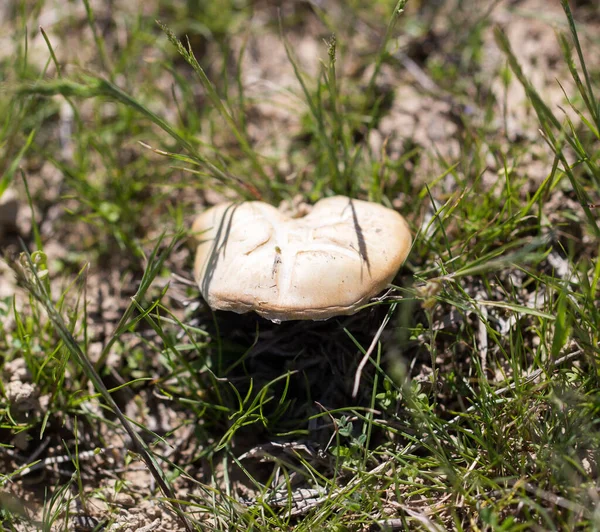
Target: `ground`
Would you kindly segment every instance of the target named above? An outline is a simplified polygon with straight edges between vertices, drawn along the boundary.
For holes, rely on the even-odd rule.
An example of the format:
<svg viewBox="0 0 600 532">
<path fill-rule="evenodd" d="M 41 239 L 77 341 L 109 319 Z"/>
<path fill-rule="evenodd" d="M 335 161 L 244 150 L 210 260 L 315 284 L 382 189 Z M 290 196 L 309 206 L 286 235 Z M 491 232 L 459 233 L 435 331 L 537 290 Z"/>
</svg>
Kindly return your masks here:
<svg viewBox="0 0 600 532">
<path fill-rule="evenodd" d="M 0 333 L 0 522 L 6 530 L 210 530 L 215 529 L 456 530 L 593 529 L 599 526 L 600 297 L 599 151 L 600 8 L 590 1 L 527 0 L 445 1 L 303 2 L 179 0 L 121 1 L 8 0 L 0 5 Z M 297 321 L 275 324 L 255 316 L 210 311 L 192 277 L 194 246 L 188 230 L 199 211 L 228 199 L 262 199 L 288 212 L 302 212 L 321 197 L 343 194 L 396 208 L 408 221 L 415 244 L 392 286 L 357 314 L 321 322 Z"/>
</svg>

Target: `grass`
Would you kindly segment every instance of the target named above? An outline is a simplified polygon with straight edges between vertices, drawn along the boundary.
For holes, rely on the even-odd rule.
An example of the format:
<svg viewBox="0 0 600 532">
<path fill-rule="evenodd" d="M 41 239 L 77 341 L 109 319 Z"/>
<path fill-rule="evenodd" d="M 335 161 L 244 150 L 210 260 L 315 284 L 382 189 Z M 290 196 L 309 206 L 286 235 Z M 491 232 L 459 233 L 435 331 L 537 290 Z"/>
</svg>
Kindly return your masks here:
<svg viewBox="0 0 600 532">
<path fill-rule="evenodd" d="M 0 522 L 5 530 L 142 527 L 159 518 L 166 529 L 431 530 L 592 530 L 600 527 L 598 482 L 600 387 L 599 226 L 596 206 L 600 201 L 600 116 L 593 16 L 563 0 L 561 13 L 554 13 L 560 57 L 547 87 L 534 84 L 516 43 L 494 21 L 495 3 L 481 17 L 452 0 L 429 6 L 400 2 L 349 3 L 344 9 L 297 3 L 277 10 L 260 3 L 226 2 L 219 11 L 211 1 L 159 2 L 110 14 L 88 0 L 61 13 L 48 1 L 14 1 L 6 25 L 14 52 L 0 57 L 0 196 L 8 187 L 18 190 L 22 213 L 31 212 L 31 228 L 4 237 L 5 258 L 20 286 L 9 294 L 0 289 Z M 322 322 L 269 323 L 254 316 L 210 312 L 190 279 L 193 257 L 186 245 L 186 229 L 195 213 L 209 203 L 232 197 L 277 203 L 299 196 L 308 203 L 340 193 L 401 208 L 415 235 L 413 250 L 390 292 L 356 315 Z M 278 77 L 276 91 L 258 92 L 246 70 L 251 61 Z M 493 40 L 502 57 L 490 73 L 486 60 Z M 403 105 L 414 107 L 414 130 L 404 126 Z M 55 13 L 56 23 L 37 31 L 39 15 Z M 316 42 L 321 56 L 307 59 L 306 46 Z M 510 99 L 516 86 L 523 88 L 527 101 Z M 12 287 L 12 276 L 0 269 L 0 283 Z M 553 87 L 563 91 L 560 105 L 548 95 Z M 416 99 L 402 90 L 417 84 Z M 87 44 L 72 50 L 72 37 Z M 447 27 L 434 25 L 443 14 Z"/>
</svg>

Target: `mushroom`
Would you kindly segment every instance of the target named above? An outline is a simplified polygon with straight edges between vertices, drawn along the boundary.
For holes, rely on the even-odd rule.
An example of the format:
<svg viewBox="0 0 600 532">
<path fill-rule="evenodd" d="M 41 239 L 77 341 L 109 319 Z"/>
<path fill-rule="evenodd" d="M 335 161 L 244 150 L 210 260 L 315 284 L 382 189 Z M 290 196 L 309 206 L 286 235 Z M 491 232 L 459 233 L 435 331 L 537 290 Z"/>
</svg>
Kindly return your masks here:
<svg viewBox="0 0 600 532">
<path fill-rule="evenodd" d="M 274 207 L 262 202 L 224 203 L 208 209 L 197 217 L 192 228 L 197 244 L 194 275 L 204 298 L 212 309 L 242 313 L 253 311 L 275 322 L 304 319 L 324 320 L 333 316 L 353 314 L 389 284 L 407 257 L 411 244 L 410 231 L 404 218 L 395 211 L 374 203 L 337 196 L 318 201 L 309 214 L 301 218 L 291 219 Z"/>
</svg>

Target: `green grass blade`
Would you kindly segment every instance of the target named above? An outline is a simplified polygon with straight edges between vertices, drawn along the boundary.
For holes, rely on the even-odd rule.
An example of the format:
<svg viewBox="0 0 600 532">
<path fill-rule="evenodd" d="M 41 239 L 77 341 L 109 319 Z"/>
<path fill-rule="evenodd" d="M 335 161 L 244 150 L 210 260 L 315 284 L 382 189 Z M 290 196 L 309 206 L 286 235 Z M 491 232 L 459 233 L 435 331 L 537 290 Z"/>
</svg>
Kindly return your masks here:
<svg viewBox="0 0 600 532">
<path fill-rule="evenodd" d="M 140 455 L 165 496 L 172 501 L 173 507 L 181 519 L 185 529 L 191 532 L 192 528 L 188 521 L 186 516 L 177 503 L 172 489 L 146 443 L 133 428 L 116 403 L 100 377 L 91 361 L 81 349 L 78 343 L 69 330 L 62 317 L 55 307 L 44 285 L 38 275 L 37 268 L 28 252 L 24 250 L 20 263 L 13 263 L 13 268 L 21 285 L 42 305 L 56 331 L 63 342 L 70 355 L 81 368 L 118 419 L 129 436 L 134 447 Z"/>
<path fill-rule="evenodd" d="M 270 180 L 258 158 L 257 154 L 250 145 L 248 138 L 238 126 L 233 118 L 232 113 L 228 110 L 218 94 L 215 87 L 206 74 L 204 70 L 198 62 L 194 54 L 190 43 L 188 42 L 187 49 L 183 44 L 167 26 L 158 21 L 157 23 L 165 33 L 170 42 L 175 46 L 177 50 L 193 69 L 197 75 L 206 91 L 211 102 L 224 119 L 234 135 L 243 151 L 250 160 L 254 169 L 260 178 L 262 187 L 267 190 L 266 186 Z"/>
<path fill-rule="evenodd" d="M 589 104 L 589 110 L 596 123 L 596 128 L 600 131 L 600 103 L 595 97 L 593 89 L 593 84 L 584 59 L 579 39 L 577 30 L 569 4 L 568 0 L 561 0 L 561 4 L 568 20 L 570 30 L 581 67 L 583 71 L 587 89 L 587 95 L 586 99 Z"/>
<path fill-rule="evenodd" d="M 3 175 L 0 179 L 0 198 L 8 188 L 14 178 L 14 175 L 22 159 L 31 146 L 36 134 L 36 130 L 32 130 L 29 135 L 25 143 Z"/>
</svg>

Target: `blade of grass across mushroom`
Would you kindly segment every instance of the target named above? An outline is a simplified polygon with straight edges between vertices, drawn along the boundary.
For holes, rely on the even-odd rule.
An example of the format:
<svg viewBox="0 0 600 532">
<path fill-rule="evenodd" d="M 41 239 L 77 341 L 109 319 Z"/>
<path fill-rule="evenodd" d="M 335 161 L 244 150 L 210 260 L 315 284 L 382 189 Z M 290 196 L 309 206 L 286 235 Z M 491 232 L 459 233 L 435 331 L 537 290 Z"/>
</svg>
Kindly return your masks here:
<svg viewBox="0 0 600 532">
<path fill-rule="evenodd" d="M 12 262 L 11 264 L 19 282 L 35 300 L 39 302 L 45 310 L 51 322 L 69 354 L 75 361 L 103 398 L 108 406 L 117 417 L 130 438 L 132 444 L 145 463 L 164 495 L 171 503 L 174 510 L 180 518 L 185 529 L 191 532 L 192 528 L 185 514 L 177 501 L 167 478 L 154 458 L 150 449 L 145 442 L 133 428 L 129 420 L 124 416 L 90 360 L 82 350 L 77 341 L 70 332 L 61 315 L 57 310 L 40 276 L 36 258 L 40 252 L 35 252 L 31 256 L 23 244 L 24 250 L 19 261 Z M 152 254 L 156 256 L 158 245 Z"/>
<path fill-rule="evenodd" d="M 157 20 L 157 23 L 166 35 L 169 40 L 176 48 L 179 53 L 193 69 L 207 93 L 210 100 L 219 113 L 225 121 L 238 142 L 242 150 L 251 162 L 253 167 L 261 179 L 260 188 L 265 197 L 271 197 L 269 184 L 271 180 L 265 171 L 254 149 L 250 146 L 250 141 L 243 127 L 238 125 L 234 119 L 233 114 L 226 106 L 219 96 L 214 86 L 197 60 L 194 54 L 189 39 L 186 48 L 183 44 L 175 35 L 169 27 Z"/>
<path fill-rule="evenodd" d="M 241 183 L 242 189 L 240 193 L 247 199 L 257 199 L 256 188 L 237 178 L 234 179 L 222 169 L 203 155 L 171 125 L 133 97 L 109 81 L 98 77 L 83 75 L 80 82 L 63 79 L 36 82 L 32 84 L 22 85 L 17 88 L 16 93 L 20 95 L 32 95 L 50 96 L 61 95 L 67 97 L 93 98 L 104 97 L 116 101 L 133 109 L 145 116 L 164 131 L 189 153 L 189 157 L 194 164 L 206 167 L 212 177 L 225 184 L 232 185 L 237 188 Z"/>
</svg>

